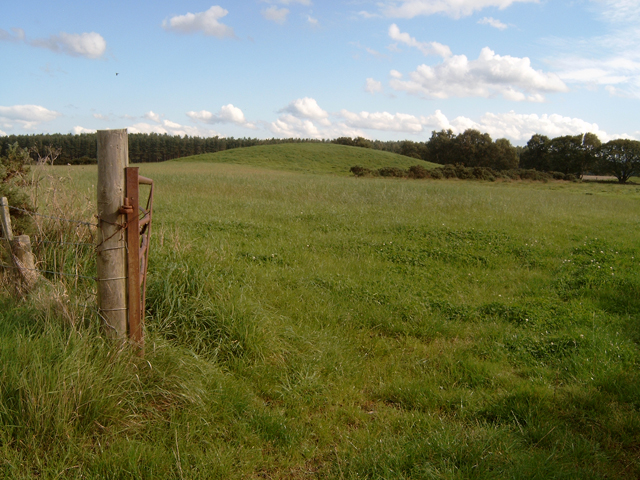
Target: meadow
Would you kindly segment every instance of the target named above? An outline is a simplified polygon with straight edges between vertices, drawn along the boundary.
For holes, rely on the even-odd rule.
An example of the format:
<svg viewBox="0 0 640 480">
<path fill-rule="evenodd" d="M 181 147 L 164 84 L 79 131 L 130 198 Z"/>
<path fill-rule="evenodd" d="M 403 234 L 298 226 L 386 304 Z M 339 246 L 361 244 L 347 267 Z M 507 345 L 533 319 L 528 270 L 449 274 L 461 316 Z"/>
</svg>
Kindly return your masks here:
<svg viewBox="0 0 640 480">
<path fill-rule="evenodd" d="M 157 187 L 149 278 L 144 359 L 104 338 L 97 319 L 86 313 L 85 320 L 41 299 L 14 300 L 5 292 L 0 295 L 0 474 L 3 478 L 152 479 L 266 478 L 389 479 L 544 478 L 573 479 L 638 478 L 640 474 L 640 207 L 640 186 L 562 182 L 497 182 L 355 178 L 347 174 L 350 165 L 409 167 L 418 161 L 380 152 L 389 158 L 367 158 L 365 149 L 322 144 L 304 158 L 297 145 L 248 148 L 140 167 L 140 173 L 154 179 Z M 55 174 L 76 191 L 91 196 L 95 167 L 55 167 Z"/>
</svg>

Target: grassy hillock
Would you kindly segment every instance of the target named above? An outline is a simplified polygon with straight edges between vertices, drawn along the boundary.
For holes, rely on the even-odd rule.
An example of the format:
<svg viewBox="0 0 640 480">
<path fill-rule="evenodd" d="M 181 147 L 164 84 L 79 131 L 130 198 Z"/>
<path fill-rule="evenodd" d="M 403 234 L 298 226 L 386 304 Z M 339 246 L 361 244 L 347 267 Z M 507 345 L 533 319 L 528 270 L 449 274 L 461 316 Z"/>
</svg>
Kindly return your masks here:
<svg viewBox="0 0 640 480">
<path fill-rule="evenodd" d="M 350 167 L 357 165 L 367 168 L 396 167 L 406 169 L 413 165 L 419 164 L 427 168 L 434 168 L 438 165 L 392 153 L 363 148 L 325 143 L 300 143 L 296 144 L 266 145 L 235 149 L 214 153 L 181 158 L 177 162 L 208 162 L 247 165 L 272 169 L 311 173 L 332 173 L 348 175 Z"/>
<path fill-rule="evenodd" d="M 636 479 L 640 477 L 640 252 L 638 237 L 640 188 L 613 184 L 413 181 L 306 174 L 211 162 L 172 162 L 140 165 L 141 174 L 154 179 L 157 186 L 148 287 L 145 358 L 106 339 L 85 298 L 75 299 L 72 277 L 59 293 L 18 301 L 0 293 L 0 479 L 133 479 L 495 479 Z M 95 184 L 95 167 L 58 167 L 56 177 L 68 175 L 75 194 Z M 78 255 L 56 256 L 55 263 L 72 272 Z M 55 240 L 73 242 L 71 234 Z"/>
</svg>

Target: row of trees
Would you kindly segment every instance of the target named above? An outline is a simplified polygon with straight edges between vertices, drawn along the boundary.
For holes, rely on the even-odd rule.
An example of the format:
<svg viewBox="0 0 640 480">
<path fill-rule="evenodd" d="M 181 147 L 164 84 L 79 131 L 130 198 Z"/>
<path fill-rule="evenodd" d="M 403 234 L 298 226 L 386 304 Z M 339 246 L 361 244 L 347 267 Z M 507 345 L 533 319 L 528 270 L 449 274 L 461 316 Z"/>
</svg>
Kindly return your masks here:
<svg viewBox="0 0 640 480">
<path fill-rule="evenodd" d="M 631 176 L 640 174 L 640 142 L 628 139 L 618 139 L 602 144 L 596 135 L 589 133 L 581 135 L 556 137 L 551 139 L 545 136 L 536 134 L 528 142 L 520 157 L 520 167 L 525 168 L 533 168 L 540 171 L 556 171 L 581 177 L 584 173 L 607 174 L 615 176 L 620 183 L 626 183 Z"/>
<path fill-rule="evenodd" d="M 415 142 L 407 140 L 398 142 L 391 142 L 370 141 L 361 137 L 353 138 L 343 137 L 333 140 L 334 143 L 388 151 L 410 157 L 444 165 L 462 163 L 468 167 L 485 167 L 497 170 L 504 170 L 517 168 L 519 162 L 518 158 L 519 150 L 506 139 L 500 139 L 493 141 L 490 135 L 473 129 L 469 129 L 455 136 L 452 130 L 433 131 L 429 142 Z"/>
<path fill-rule="evenodd" d="M 598 137 L 592 133 L 562 136 L 551 139 L 545 135 L 534 134 L 525 147 L 515 147 L 506 139 L 492 140 L 489 134 L 469 129 L 457 135 L 450 130 L 433 131 L 430 139 L 426 142 L 384 142 L 372 141 L 359 137 L 353 139 L 345 137 L 337 138 L 333 143 L 385 150 L 442 165 L 451 165 L 462 164 L 467 167 L 484 167 L 499 171 L 517 169 L 534 169 L 541 172 L 556 172 L 566 177 L 571 175 L 580 178 L 586 173 L 613 175 L 622 183 L 627 182 L 632 175 L 640 175 L 640 142 L 626 139 L 615 140 L 602 144 Z"/>
<path fill-rule="evenodd" d="M 572 136 L 562 136 L 551 139 L 543 135 L 534 134 L 525 147 L 515 147 L 505 138 L 494 140 L 487 134 L 471 128 L 457 135 L 450 130 L 433 131 L 427 142 L 369 140 L 362 137 L 351 138 L 345 137 L 321 141 L 386 151 L 444 165 L 463 164 L 468 167 L 485 167 L 498 171 L 520 168 L 548 172 L 558 172 L 580 178 L 586 172 L 616 175 L 620 182 L 625 182 L 633 175 L 640 174 L 640 142 L 629 140 L 615 140 L 602 145 L 596 134 L 590 133 Z M 320 140 L 291 138 L 287 139 L 228 138 L 216 137 L 207 138 L 153 134 L 129 134 L 129 156 L 132 163 L 156 162 L 205 153 L 212 153 L 229 149 L 259 145 L 286 143 L 321 142 Z M 97 143 L 95 134 L 39 134 L 0 137 L 0 156 L 7 156 L 11 146 L 17 143 L 19 147 L 29 151 L 34 162 L 68 164 L 96 162 Z"/>
<path fill-rule="evenodd" d="M 317 142 L 317 140 L 287 139 L 230 138 L 214 137 L 204 138 L 150 133 L 152 134 L 129 134 L 129 158 L 132 163 L 158 162 L 205 153 L 212 153 L 229 149 L 268 144 L 307 142 Z M 35 135 L 13 135 L 0 137 L 0 156 L 6 156 L 11 146 L 17 143 L 20 148 L 30 151 L 35 163 L 44 156 L 51 146 L 61 149 L 55 161 L 59 164 L 95 163 L 97 153 L 97 141 L 96 134 L 37 134 Z"/>
</svg>

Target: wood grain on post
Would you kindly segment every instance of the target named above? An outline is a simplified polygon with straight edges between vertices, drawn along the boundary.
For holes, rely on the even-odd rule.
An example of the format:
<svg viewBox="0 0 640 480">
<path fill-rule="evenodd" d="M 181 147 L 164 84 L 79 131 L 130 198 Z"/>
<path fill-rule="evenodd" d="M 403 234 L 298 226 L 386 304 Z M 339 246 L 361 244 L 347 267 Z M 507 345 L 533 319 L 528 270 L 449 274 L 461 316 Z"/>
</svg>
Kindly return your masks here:
<svg viewBox="0 0 640 480">
<path fill-rule="evenodd" d="M 107 325 L 108 334 L 116 338 L 125 339 L 127 334 L 126 239 L 124 226 L 125 218 L 118 210 L 124 205 L 125 195 L 125 169 L 128 165 L 128 138 L 127 129 L 121 130 L 105 130 L 97 132 L 98 181 L 97 186 L 98 226 L 98 237 L 97 262 L 98 306 L 101 314 Z"/>
<path fill-rule="evenodd" d="M 0 197 L 0 214 L 1 232 L 4 238 L 9 241 L 13 240 L 13 236 L 10 217 L 9 206 L 8 201 L 6 197 Z"/>
<path fill-rule="evenodd" d="M 18 279 L 22 293 L 28 292 L 34 287 L 39 277 L 39 275 L 35 268 L 34 256 L 32 252 L 30 237 L 27 235 L 20 235 L 14 237 L 11 243 L 12 252 L 17 269 Z"/>
</svg>

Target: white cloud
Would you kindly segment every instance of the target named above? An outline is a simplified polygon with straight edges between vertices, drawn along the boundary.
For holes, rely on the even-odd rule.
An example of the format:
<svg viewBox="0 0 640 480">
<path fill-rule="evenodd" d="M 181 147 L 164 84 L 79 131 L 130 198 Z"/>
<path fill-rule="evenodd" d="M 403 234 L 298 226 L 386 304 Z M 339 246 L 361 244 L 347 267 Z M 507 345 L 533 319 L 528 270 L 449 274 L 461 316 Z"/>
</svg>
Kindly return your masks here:
<svg viewBox="0 0 640 480">
<path fill-rule="evenodd" d="M 372 78 L 367 78 L 365 87 L 365 91 L 372 94 L 376 93 L 380 93 L 383 91 L 383 87 L 381 82 L 377 81 Z"/>
<path fill-rule="evenodd" d="M 94 112 L 93 117 L 99 120 L 103 120 L 106 121 L 110 120 L 110 116 L 97 113 L 95 113 Z"/>
<path fill-rule="evenodd" d="M 140 133 L 154 133 L 162 135 L 165 134 L 175 136 L 186 136 L 184 135 L 192 136 L 207 137 L 222 136 L 214 130 L 182 125 L 165 119 L 162 124 L 151 124 L 144 122 L 134 124 L 127 127 L 129 132 L 133 134 Z"/>
<path fill-rule="evenodd" d="M 610 135 L 606 132 L 601 130 L 596 123 L 591 123 L 581 119 L 554 114 L 537 115 L 533 114 L 519 114 L 512 111 L 504 114 L 485 113 L 481 118 L 477 128 L 492 135 L 493 138 L 507 137 L 517 141 L 528 141 L 534 133 L 546 135 L 552 138 L 565 135 L 575 135 L 588 132 L 594 133 L 603 141 L 608 141 L 615 138 L 628 137 L 628 135 Z"/>
<path fill-rule="evenodd" d="M 205 110 L 202 110 L 198 112 L 192 111 L 187 112 L 186 115 L 190 117 L 193 121 L 211 124 L 224 123 L 232 123 L 249 128 L 255 128 L 255 125 L 247 121 L 241 109 L 231 104 L 224 106 L 222 106 L 219 112 L 215 114 Z"/>
<path fill-rule="evenodd" d="M 371 55 L 379 59 L 385 59 L 389 57 L 369 47 L 366 47 L 365 50 Z"/>
<path fill-rule="evenodd" d="M 234 29 L 219 22 L 220 19 L 226 16 L 229 12 L 225 9 L 219 6 L 212 6 L 209 10 L 195 14 L 191 13 L 172 17 L 163 21 L 162 26 L 167 30 L 185 34 L 201 32 L 205 35 L 220 38 L 231 37 L 235 37 Z"/>
<path fill-rule="evenodd" d="M 273 133 L 284 137 L 305 138 L 322 138 L 323 136 L 318 128 L 311 120 L 299 118 L 291 114 L 286 114 L 280 116 L 277 120 L 268 125 Z"/>
<path fill-rule="evenodd" d="M 574 39 L 551 39 L 546 42 L 558 52 L 550 60 L 550 64 L 556 68 L 560 77 L 567 82 L 593 89 L 602 86 L 612 95 L 640 99 L 640 28 L 640 3 L 636 0 L 591 0 L 592 9 L 611 33 L 599 36 Z"/>
<path fill-rule="evenodd" d="M 7 133 L 1 130 L 0 131 L 0 137 L 5 136 L 7 136 Z"/>
<path fill-rule="evenodd" d="M 0 41 L 16 42 L 20 42 L 25 40 L 25 33 L 23 29 L 17 28 L 11 28 L 11 33 L 3 29 L 0 29 Z"/>
<path fill-rule="evenodd" d="M 265 19 L 280 24 L 284 24 L 290 11 L 285 8 L 279 8 L 275 6 L 272 6 L 260 12 Z"/>
<path fill-rule="evenodd" d="M 81 126 L 76 126 L 72 128 L 72 133 L 76 135 L 96 133 L 96 129 L 88 129 Z"/>
<path fill-rule="evenodd" d="M 314 18 L 309 15 L 307 15 L 307 20 L 310 25 L 314 27 L 317 27 L 319 23 L 318 20 L 319 19 Z"/>
<path fill-rule="evenodd" d="M 321 108 L 320 108 L 315 99 L 307 97 L 291 102 L 288 106 L 281 110 L 281 112 L 289 113 L 295 117 L 303 119 L 307 119 L 317 121 L 323 125 L 329 125 L 330 123 L 328 119 L 329 114 Z"/>
<path fill-rule="evenodd" d="M 309 0 L 279 0 L 278 4 L 279 3 L 286 5 L 295 4 L 300 4 L 306 6 L 311 6 L 313 1 Z"/>
<path fill-rule="evenodd" d="M 592 0 L 592 2 L 601 7 L 601 14 L 606 21 L 614 23 L 633 23 L 638 24 L 640 21 L 640 5 L 637 0 Z"/>
<path fill-rule="evenodd" d="M 150 111 L 144 114 L 144 118 L 151 120 L 158 123 L 161 123 L 161 118 L 159 114 L 152 112 L 154 111 Z"/>
<path fill-rule="evenodd" d="M 544 100 L 543 93 L 567 91 L 567 87 L 557 75 L 533 69 L 528 57 L 522 58 L 498 55 L 486 46 L 477 60 L 469 61 L 465 55 L 458 55 L 447 58 L 441 63 L 432 67 L 424 64 L 411 73 L 409 80 L 402 80 L 397 76 L 398 72 L 392 71 L 390 85 L 394 90 L 431 98 L 468 97 L 479 97 L 488 98 L 499 94 L 508 100 L 540 102 Z"/>
<path fill-rule="evenodd" d="M 395 1 L 387 1 L 383 6 L 382 11 L 385 16 L 397 18 L 413 18 L 417 16 L 424 15 L 443 14 L 454 18 L 458 18 L 470 15 L 485 8 L 496 7 L 500 9 L 506 8 L 512 4 L 518 2 L 536 2 L 539 0 L 401 0 L 399 4 Z"/>
<path fill-rule="evenodd" d="M 407 114 L 397 113 L 394 115 L 387 112 L 374 112 L 372 113 L 364 111 L 359 113 L 354 113 L 343 109 L 340 114 L 346 121 L 345 123 L 350 127 L 376 130 L 389 131 L 412 133 L 419 133 L 423 131 L 426 119 Z"/>
<path fill-rule="evenodd" d="M 48 38 L 42 39 L 27 40 L 24 30 L 17 28 L 11 28 L 12 33 L 0 28 L 0 41 L 16 42 L 24 42 L 31 46 L 49 49 L 49 50 L 77 57 L 83 57 L 91 59 L 96 59 L 102 57 L 106 50 L 107 44 L 103 37 L 99 34 L 95 32 L 76 34 L 70 34 L 62 31 L 59 35 L 52 35 Z"/>
<path fill-rule="evenodd" d="M 491 17 L 485 17 L 480 20 L 476 23 L 483 25 L 488 25 L 499 30 L 504 30 L 508 28 L 508 26 L 500 21 Z"/>
<path fill-rule="evenodd" d="M 452 52 L 448 46 L 435 42 L 420 42 L 406 33 L 401 32 L 396 24 L 392 24 L 389 28 L 388 34 L 392 39 L 405 44 L 411 47 L 414 47 L 421 51 L 424 55 L 437 55 L 446 58 L 451 56 Z"/>
<path fill-rule="evenodd" d="M 450 120 L 440 109 L 429 115 L 415 115 L 398 112 L 394 114 L 387 112 L 364 112 L 357 113 L 344 109 L 329 116 L 311 97 L 290 102 L 276 121 L 264 125 L 275 135 L 282 137 L 309 138 L 334 138 L 340 136 L 360 136 L 371 138 L 366 132 L 370 130 L 418 135 L 420 140 L 425 141 L 432 130 L 450 129 L 457 134 L 469 128 L 475 129 L 488 133 L 494 138 L 508 138 L 518 144 L 525 144 L 536 132 L 551 137 L 589 132 L 595 133 L 603 142 L 616 138 L 633 138 L 626 134 L 612 135 L 600 129 L 598 125 L 581 119 L 554 114 L 523 114 L 512 111 L 507 113 L 487 113 L 476 119 L 460 116 Z"/>
<path fill-rule="evenodd" d="M 62 114 L 37 105 L 16 105 L 14 106 L 0 106 L 0 121 L 16 122 L 26 129 L 30 129 L 42 123 L 54 120 Z"/>
<path fill-rule="evenodd" d="M 377 18 L 382 18 L 382 15 L 365 11 L 362 11 L 358 12 L 358 15 L 366 19 Z"/>
<path fill-rule="evenodd" d="M 38 39 L 28 42 L 33 46 L 46 48 L 53 51 L 67 54 L 73 56 L 79 56 L 91 59 L 96 59 L 101 57 L 106 51 L 106 42 L 102 36 L 95 32 L 76 34 L 70 34 L 62 32 L 58 35 L 53 35 L 46 39 Z"/>
</svg>

